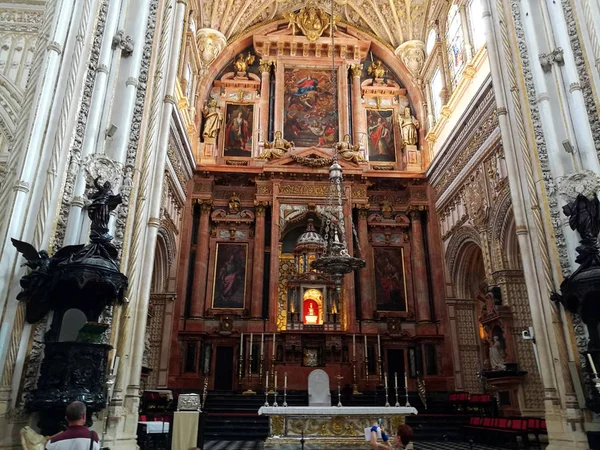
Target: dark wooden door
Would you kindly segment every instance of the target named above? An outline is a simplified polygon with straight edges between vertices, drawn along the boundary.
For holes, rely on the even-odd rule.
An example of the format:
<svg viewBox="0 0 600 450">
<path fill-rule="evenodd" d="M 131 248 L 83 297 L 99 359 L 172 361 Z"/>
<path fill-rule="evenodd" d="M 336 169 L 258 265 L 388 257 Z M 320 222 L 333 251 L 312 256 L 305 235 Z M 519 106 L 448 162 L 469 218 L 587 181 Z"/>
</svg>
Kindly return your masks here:
<svg viewBox="0 0 600 450">
<path fill-rule="evenodd" d="M 233 347 L 216 347 L 215 370 L 215 379 L 214 386 L 215 390 L 226 390 L 231 391 L 233 382 Z"/>
</svg>

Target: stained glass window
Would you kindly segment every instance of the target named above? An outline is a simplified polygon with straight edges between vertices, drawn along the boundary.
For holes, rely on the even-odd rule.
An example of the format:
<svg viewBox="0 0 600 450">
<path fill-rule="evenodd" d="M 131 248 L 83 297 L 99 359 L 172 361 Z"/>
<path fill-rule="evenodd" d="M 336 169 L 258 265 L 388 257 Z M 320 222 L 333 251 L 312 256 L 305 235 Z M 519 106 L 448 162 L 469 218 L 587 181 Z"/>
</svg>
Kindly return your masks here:
<svg viewBox="0 0 600 450">
<path fill-rule="evenodd" d="M 447 25 L 446 40 L 448 47 L 448 55 L 450 76 L 453 88 L 456 85 L 461 71 L 465 64 L 466 60 L 464 44 L 464 36 L 459 7 L 455 1 L 452 5 L 449 11 Z"/>
<path fill-rule="evenodd" d="M 478 51 L 481 47 L 485 45 L 485 30 L 483 17 L 483 10 L 481 0 L 472 0 L 469 6 L 469 18 L 471 26 L 474 51 Z"/>
</svg>

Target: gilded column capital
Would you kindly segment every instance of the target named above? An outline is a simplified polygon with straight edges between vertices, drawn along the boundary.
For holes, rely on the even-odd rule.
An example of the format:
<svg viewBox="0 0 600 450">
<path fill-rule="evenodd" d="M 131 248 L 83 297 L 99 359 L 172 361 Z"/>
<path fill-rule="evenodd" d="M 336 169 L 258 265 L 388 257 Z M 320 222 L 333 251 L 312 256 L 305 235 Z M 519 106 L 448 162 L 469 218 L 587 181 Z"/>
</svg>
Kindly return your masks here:
<svg viewBox="0 0 600 450">
<path fill-rule="evenodd" d="M 200 205 L 200 208 L 201 214 L 206 214 L 211 212 L 212 208 L 212 200 L 200 199 L 194 199 L 194 204 Z"/>
<path fill-rule="evenodd" d="M 422 217 L 422 213 L 427 209 L 426 206 L 422 205 L 411 205 L 408 209 L 408 214 L 412 221 L 420 221 Z"/>
<path fill-rule="evenodd" d="M 356 208 L 358 212 L 358 218 L 362 220 L 366 220 L 368 216 L 370 205 L 368 204 L 365 204 L 361 205 L 357 205 Z"/>
<path fill-rule="evenodd" d="M 349 66 L 349 69 L 351 73 L 352 77 L 356 77 L 360 78 L 362 74 L 363 66 L 362 64 L 353 64 Z"/>
<path fill-rule="evenodd" d="M 255 210 L 255 216 L 258 217 L 264 217 L 267 204 L 267 202 L 254 200 Z"/>
<path fill-rule="evenodd" d="M 276 61 L 274 60 L 269 60 L 261 59 L 259 62 L 259 70 L 261 74 L 266 73 L 270 73 L 271 67 L 275 68 L 276 66 Z"/>
</svg>

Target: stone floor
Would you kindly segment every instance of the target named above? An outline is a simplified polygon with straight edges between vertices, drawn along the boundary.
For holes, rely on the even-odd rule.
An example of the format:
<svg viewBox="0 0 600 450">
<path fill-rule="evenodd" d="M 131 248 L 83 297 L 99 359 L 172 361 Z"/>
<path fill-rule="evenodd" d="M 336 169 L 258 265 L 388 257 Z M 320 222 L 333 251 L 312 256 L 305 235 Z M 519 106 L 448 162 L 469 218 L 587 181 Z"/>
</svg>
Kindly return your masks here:
<svg viewBox="0 0 600 450">
<path fill-rule="evenodd" d="M 478 444 L 473 444 L 472 448 L 468 443 L 441 442 L 417 442 L 413 445 L 415 450 L 496 450 L 500 447 L 494 447 Z M 262 450 L 263 446 L 261 441 L 209 441 L 205 443 L 204 450 Z M 299 450 L 301 446 L 297 445 L 290 446 L 289 450 Z"/>
</svg>

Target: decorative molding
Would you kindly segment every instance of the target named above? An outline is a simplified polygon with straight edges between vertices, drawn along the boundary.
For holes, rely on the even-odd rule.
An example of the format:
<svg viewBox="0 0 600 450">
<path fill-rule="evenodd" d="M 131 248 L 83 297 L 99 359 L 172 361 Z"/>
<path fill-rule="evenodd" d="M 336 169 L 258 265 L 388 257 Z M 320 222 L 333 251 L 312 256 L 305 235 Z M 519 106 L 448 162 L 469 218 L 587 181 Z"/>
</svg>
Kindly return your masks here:
<svg viewBox="0 0 600 450">
<path fill-rule="evenodd" d="M 123 57 L 128 57 L 133 53 L 134 49 L 134 42 L 131 36 L 125 34 L 124 30 L 118 30 L 112 41 L 112 49 L 121 48 L 121 53 Z"/>
<path fill-rule="evenodd" d="M 576 68 L 579 78 L 580 85 L 582 90 L 590 127 L 598 156 L 600 159 L 600 119 L 596 103 L 594 99 L 596 98 L 590 82 L 590 76 L 586 65 L 586 61 L 577 27 L 577 23 L 570 0 L 561 0 L 562 5 L 564 12 L 570 41 Z M 583 1 L 584 7 L 588 8 L 587 1 Z M 595 47 L 599 47 L 596 41 Z"/>
</svg>

